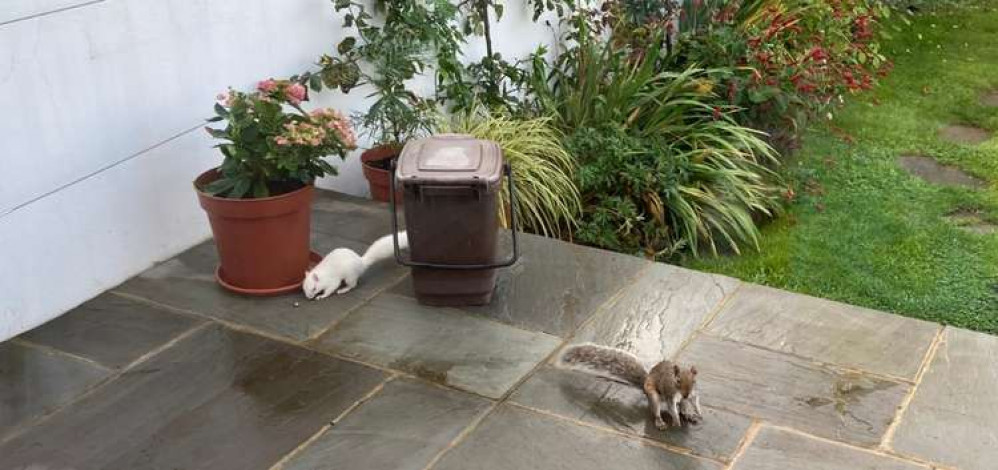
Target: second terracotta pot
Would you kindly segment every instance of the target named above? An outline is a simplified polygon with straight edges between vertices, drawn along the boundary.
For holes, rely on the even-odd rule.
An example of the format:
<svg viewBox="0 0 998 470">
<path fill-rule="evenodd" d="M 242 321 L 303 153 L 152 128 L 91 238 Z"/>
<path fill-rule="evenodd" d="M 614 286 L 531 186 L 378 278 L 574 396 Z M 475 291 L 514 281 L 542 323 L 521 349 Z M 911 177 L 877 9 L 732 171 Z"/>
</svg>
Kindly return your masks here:
<svg viewBox="0 0 998 470">
<path fill-rule="evenodd" d="M 393 159 L 397 158 L 401 151 L 400 147 L 390 146 L 379 146 L 365 151 L 361 154 L 361 158 L 363 173 L 369 184 L 372 199 L 382 202 L 389 202 L 390 175 L 389 170 L 391 168 L 390 163 Z M 398 203 L 401 204 L 402 200 L 402 192 L 397 190 L 396 194 Z"/>
</svg>

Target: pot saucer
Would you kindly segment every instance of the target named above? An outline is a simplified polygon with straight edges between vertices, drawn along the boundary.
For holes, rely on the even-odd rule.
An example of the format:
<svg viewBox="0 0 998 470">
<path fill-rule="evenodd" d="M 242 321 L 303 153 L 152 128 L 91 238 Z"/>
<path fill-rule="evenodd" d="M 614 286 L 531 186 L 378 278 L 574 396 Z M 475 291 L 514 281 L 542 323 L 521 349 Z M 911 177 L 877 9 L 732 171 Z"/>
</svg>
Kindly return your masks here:
<svg viewBox="0 0 998 470">
<path fill-rule="evenodd" d="M 221 264 L 215 269 L 215 279 L 221 286 L 227 290 L 244 295 L 253 296 L 274 296 L 293 292 L 300 289 L 304 279 L 300 280 L 295 283 L 275 288 L 263 289 L 257 289 L 238 287 L 226 281 L 224 273 L 221 270 Z M 309 269 L 311 269 L 322 260 L 322 256 L 310 250 L 310 260 Z"/>
</svg>

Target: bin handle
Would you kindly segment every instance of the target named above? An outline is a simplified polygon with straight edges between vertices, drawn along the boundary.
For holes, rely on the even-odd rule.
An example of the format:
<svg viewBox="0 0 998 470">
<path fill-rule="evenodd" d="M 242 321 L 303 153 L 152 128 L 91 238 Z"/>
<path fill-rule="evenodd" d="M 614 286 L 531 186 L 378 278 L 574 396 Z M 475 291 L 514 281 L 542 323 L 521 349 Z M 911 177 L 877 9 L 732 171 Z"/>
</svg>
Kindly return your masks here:
<svg viewBox="0 0 998 470">
<path fill-rule="evenodd" d="M 390 167 L 390 186 L 389 191 L 392 233 L 395 258 L 399 264 L 410 267 L 452 270 L 479 270 L 501 268 L 513 265 L 519 259 L 518 241 L 516 227 L 516 196 L 511 167 L 508 162 L 504 163 L 504 172 L 507 177 L 510 199 L 512 243 L 512 256 L 504 262 L 489 264 L 443 264 L 420 262 L 404 259 L 401 254 L 398 237 L 397 205 L 396 196 L 396 161 L 392 160 Z"/>
</svg>

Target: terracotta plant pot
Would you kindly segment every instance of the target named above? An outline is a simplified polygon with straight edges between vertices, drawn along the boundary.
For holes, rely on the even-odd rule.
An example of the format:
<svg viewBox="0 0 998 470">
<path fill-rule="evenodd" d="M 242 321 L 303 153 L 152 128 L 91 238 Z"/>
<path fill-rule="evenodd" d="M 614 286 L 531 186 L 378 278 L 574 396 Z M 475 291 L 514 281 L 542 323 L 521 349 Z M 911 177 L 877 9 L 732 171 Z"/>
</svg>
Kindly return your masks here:
<svg viewBox="0 0 998 470">
<path fill-rule="evenodd" d="M 291 192 L 272 197 L 255 199 L 231 199 L 212 196 L 199 189 L 219 177 L 214 169 L 201 174 L 194 182 L 200 205 L 207 212 L 221 264 L 216 270 L 216 279 L 226 289 L 247 295 L 275 295 L 300 289 L 305 273 L 317 256 L 310 252 L 310 221 L 313 186 L 309 185 Z"/>
<path fill-rule="evenodd" d="M 389 171 L 390 165 L 390 161 L 395 158 L 402 152 L 400 148 L 392 146 L 380 146 L 364 151 L 361 156 L 363 174 L 368 181 L 371 195 L 374 200 L 382 202 L 389 202 L 390 175 Z M 400 205 L 402 201 L 402 191 L 396 191 L 396 200 Z"/>
</svg>

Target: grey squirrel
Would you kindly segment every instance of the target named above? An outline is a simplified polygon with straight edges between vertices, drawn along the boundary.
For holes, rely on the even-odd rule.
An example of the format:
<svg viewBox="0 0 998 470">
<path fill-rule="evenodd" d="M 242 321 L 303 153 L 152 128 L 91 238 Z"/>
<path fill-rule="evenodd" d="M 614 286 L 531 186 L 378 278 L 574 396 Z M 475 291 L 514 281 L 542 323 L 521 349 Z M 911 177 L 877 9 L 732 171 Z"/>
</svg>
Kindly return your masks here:
<svg viewBox="0 0 998 470">
<path fill-rule="evenodd" d="M 348 292 L 356 286 L 359 279 L 367 269 L 376 263 L 394 256 L 394 244 L 391 233 L 382 237 L 373 242 L 362 257 L 349 248 L 338 248 L 333 250 L 317 265 L 311 270 L 306 272 L 302 288 L 306 297 L 315 300 L 323 299 L 333 294 L 343 294 Z M 401 230 L 398 234 L 398 242 L 403 251 L 408 248 L 407 233 Z"/>
<path fill-rule="evenodd" d="M 692 424 L 698 424 L 702 418 L 696 382 L 697 370 L 695 366 L 685 368 L 668 360 L 663 360 L 647 371 L 640 361 L 631 353 L 618 349 L 589 343 L 567 347 L 559 357 L 556 366 L 580 371 L 629 385 L 639 387 L 645 392 L 656 428 L 665 430 L 668 426 L 663 417 L 663 411 L 668 413 L 673 424 L 679 427 L 684 420 Z"/>
</svg>

